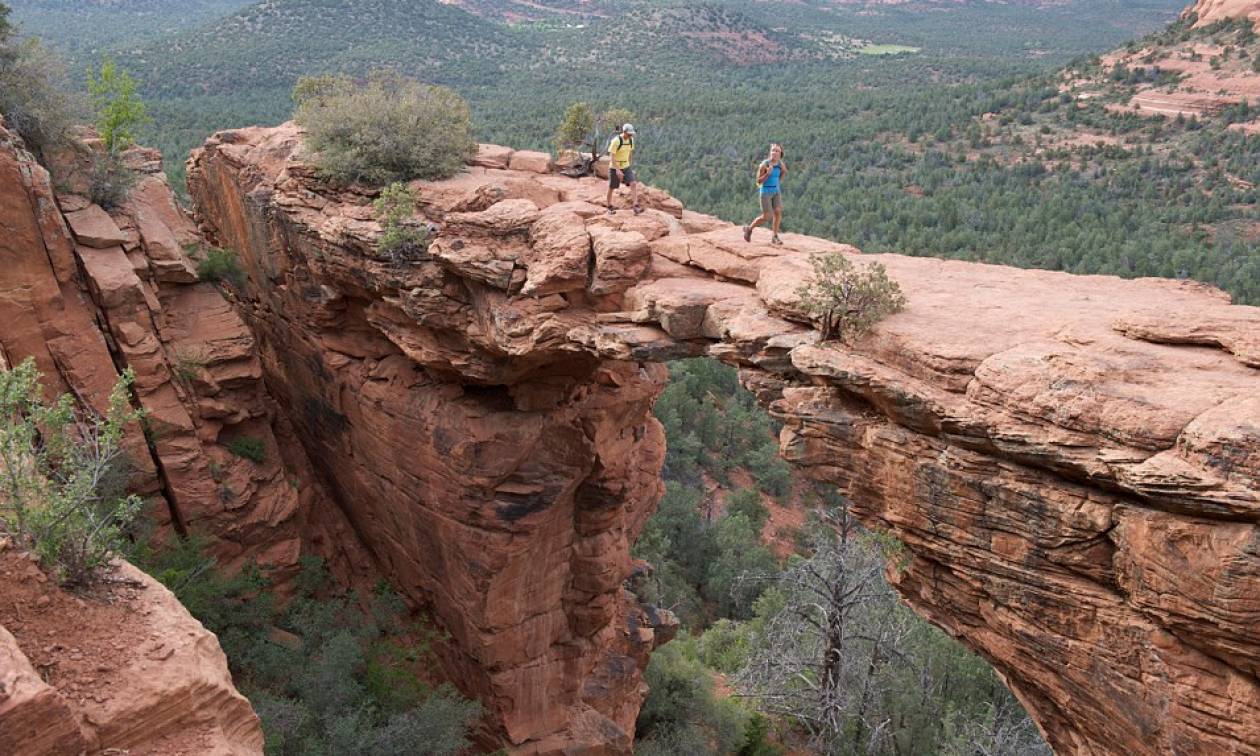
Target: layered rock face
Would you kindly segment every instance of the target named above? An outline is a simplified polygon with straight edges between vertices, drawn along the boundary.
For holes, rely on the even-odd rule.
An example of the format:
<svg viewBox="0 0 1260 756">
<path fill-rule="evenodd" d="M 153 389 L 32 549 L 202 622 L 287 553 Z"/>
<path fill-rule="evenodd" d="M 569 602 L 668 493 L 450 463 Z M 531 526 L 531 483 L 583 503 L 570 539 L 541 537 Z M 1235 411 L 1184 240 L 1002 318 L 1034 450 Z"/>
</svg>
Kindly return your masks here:
<svg viewBox="0 0 1260 756">
<path fill-rule="evenodd" d="M 125 158 L 139 178 L 123 204 L 107 212 L 89 200 L 88 153 L 99 145 L 90 137 L 68 153 L 55 156 L 62 191 L 54 192 L 49 172 L 24 151 L 19 139 L 0 125 L 0 247 L 5 272 L 0 277 L 0 349 L 12 363 L 34 358 L 51 393 L 72 392 L 84 405 L 105 410 L 109 392 L 125 368 L 135 372 L 135 401 L 146 413 L 146 432 L 132 437 L 133 489 L 157 503 L 153 515 L 163 526 L 213 536 L 216 553 L 229 567 L 249 559 L 274 569 L 279 579 L 296 569 L 307 514 L 320 494 L 304 456 L 285 440 L 289 429 L 267 395 L 253 337 L 239 316 L 211 283 L 198 281 L 190 255 L 205 254 L 204 245 L 188 217 L 177 207 L 155 152 L 134 148 Z M 233 440 L 245 437 L 261 441 L 266 452 L 260 463 L 230 453 Z"/>
<path fill-rule="evenodd" d="M 487 147 L 470 170 L 448 181 L 413 184 L 435 236 L 429 250 L 400 261 L 378 254 L 370 198 L 322 186 L 303 162 L 298 131 L 290 125 L 220 133 L 192 157 L 189 176 L 200 225 L 213 242 L 236 250 L 249 273 L 239 304 L 259 340 L 266 378 L 355 530 L 402 590 L 431 605 L 455 638 L 467 688 L 489 704 L 518 752 L 625 752 L 641 690 L 637 668 L 660 633 L 620 588 L 630 568 L 627 550 L 656 501 L 662 439 L 648 409 L 663 380 L 659 361 L 702 353 L 741 366 L 744 381 L 784 423 L 783 454 L 813 476 L 841 486 L 864 521 L 903 540 L 911 559 L 891 577 L 911 606 L 994 662 L 1061 753 L 1245 753 L 1260 744 L 1260 309 L 1231 306 L 1221 293 L 1189 282 L 1089 277 L 888 255 L 875 256 L 906 291 L 910 305 L 853 346 L 822 345 L 800 319 L 797 289 L 809 276 L 808 253 L 858 254 L 850 247 L 789 234 L 784 248 L 744 242 L 737 227 L 687 211 L 662 192 L 648 191 L 644 215 L 603 214 L 601 182 L 510 169 L 512 150 Z"/>
</svg>

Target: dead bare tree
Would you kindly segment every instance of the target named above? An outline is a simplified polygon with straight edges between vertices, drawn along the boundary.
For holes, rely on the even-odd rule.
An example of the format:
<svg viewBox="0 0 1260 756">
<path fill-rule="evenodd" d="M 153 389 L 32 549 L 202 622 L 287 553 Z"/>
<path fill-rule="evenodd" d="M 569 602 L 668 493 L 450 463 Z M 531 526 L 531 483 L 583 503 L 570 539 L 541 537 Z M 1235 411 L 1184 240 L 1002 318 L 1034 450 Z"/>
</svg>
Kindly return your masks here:
<svg viewBox="0 0 1260 756">
<path fill-rule="evenodd" d="M 878 749 L 889 728 L 872 703 L 878 695 L 876 670 L 898 648 L 897 637 L 908 631 L 904 623 L 895 621 L 896 598 L 883 578 L 884 558 L 876 539 L 861 530 L 845 509 L 834 514 L 835 533 L 826 532 L 815 541 L 813 555 L 787 570 L 775 580 L 785 597 L 785 607 L 767 623 L 758 653 L 734 680 L 742 694 L 754 699 L 762 711 L 794 721 L 807 732 L 812 746 L 824 752 L 869 752 Z"/>
<path fill-rule="evenodd" d="M 771 616 L 751 645 L 757 649 L 733 679 L 736 689 L 766 714 L 796 724 L 814 751 L 829 755 L 947 753 L 951 756 L 1008 756 L 1051 753 L 1011 694 L 971 654 L 922 622 L 905 607 L 882 576 L 888 560 L 900 558 L 898 545 L 891 539 L 862 529 L 843 505 L 831 514 L 831 527 L 819 529 L 812 554 L 779 575 L 746 575 L 747 580 L 774 580 L 782 597 L 782 608 Z"/>
</svg>

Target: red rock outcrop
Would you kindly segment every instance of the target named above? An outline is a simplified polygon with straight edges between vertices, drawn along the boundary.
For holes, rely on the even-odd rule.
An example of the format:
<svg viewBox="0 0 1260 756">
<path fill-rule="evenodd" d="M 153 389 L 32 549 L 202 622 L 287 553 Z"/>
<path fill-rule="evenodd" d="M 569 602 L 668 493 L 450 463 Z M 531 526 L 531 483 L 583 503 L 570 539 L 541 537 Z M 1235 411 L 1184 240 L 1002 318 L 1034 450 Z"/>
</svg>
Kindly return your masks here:
<svg viewBox="0 0 1260 756">
<path fill-rule="evenodd" d="M 1117 113 L 1167 118 L 1210 118 L 1221 114 L 1225 109 L 1256 101 L 1260 94 L 1260 78 L 1252 68 L 1249 54 L 1234 56 L 1231 51 L 1237 46 L 1245 48 L 1249 43 L 1241 41 L 1237 32 L 1211 35 L 1202 34 L 1184 39 L 1175 37 L 1150 39 L 1147 45 L 1133 50 L 1122 48 L 1101 57 L 1100 73 L 1081 76 L 1074 70 L 1063 77 L 1059 89 L 1083 101 L 1104 97 L 1117 99 L 1105 105 L 1107 109 Z M 1202 0 L 1187 8 L 1184 15 L 1194 14 L 1197 18 L 1192 28 L 1205 28 L 1232 19 L 1249 19 L 1260 25 L 1260 3 L 1256 0 Z M 1143 81 L 1118 87 L 1111 77 L 1117 68 L 1162 72 L 1160 78 L 1172 81 Z M 1229 128 L 1247 133 L 1260 132 L 1260 122 L 1244 115 L 1232 116 Z M 1094 134 L 1084 137 L 1097 144 L 1109 144 L 1109 134 Z M 1117 101 L 1122 89 L 1126 102 Z"/>
<path fill-rule="evenodd" d="M 139 756 L 251 756 L 262 752 L 263 736 L 256 714 L 232 684 L 225 658 L 216 638 L 196 621 L 167 589 L 127 563 L 117 563 L 104 586 L 83 597 L 58 589 L 28 556 L 0 547 L 0 565 L 5 581 L 5 600 L 0 606 L 0 752 L 17 756 L 70 756 L 83 753 L 126 753 Z"/>
<path fill-rule="evenodd" d="M 566 214 L 576 228 L 557 227 L 542 216 L 560 197 L 544 174 L 477 168 L 504 178 L 506 185 L 490 185 L 475 176 L 423 195 L 444 207 L 447 229 L 420 264 L 400 266 L 375 254 L 376 223 L 363 198 L 319 195 L 299 163 L 288 163 L 297 135 L 291 130 L 227 133 L 192 160 L 190 181 L 208 237 L 237 252 L 250 280 L 236 295 L 258 339 L 269 384 L 359 536 L 397 588 L 433 609 L 460 649 L 450 674 L 490 707 L 509 741 L 523 752 L 628 752 L 643 688 L 639 678 L 658 626 L 670 623 L 634 605 L 621 585 L 629 572 L 629 548 L 660 496 L 664 438 L 650 406 L 664 384 L 664 366 L 601 359 L 572 345 L 566 334 L 589 320 L 590 311 L 570 308 L 564 295 L 578 296 L 586 284 L 587 236 L 577 207 Z M 581 249 L 581 272 L 559 264 L 531 280 L 546 296 L 510 299 L 506 290 L 523 286 L 514 258 L 531 252 L 531 234 L 540 250 Z M 627 288 L 646 262 L 646 242 L 609 239 L 603 286 Z"/>
<path fill-rule="evenodd" d="M 1255 0 L 1199 0 L 1187 9 L 1186 14 L 1193 13 L 1196 17 L 1195 27 L 1200 27 L 1235 18 L 1246 18 L 1252 20 L 1255 24 L 1260 24 L 1260 3 Z"/>
<path fill-rule="evenodd" d="M 416 182 L 423 213 L 438 228 L 428 253 L 402 265 L 379 256 L 369 196 L 327 188 L 304 163 L 295 127 L 221 132 L 192 156 L 189 175 L 199 221 L 208 237 L 237 251 L 250 276 L 238 299 L 262 349 L 264 374 L 355 530 L 402 590 L 431 606 L 455 638 L 465 687 L 491 705 L 514 749 L 523 752 L 626 752 L 641 689 L 638 667 L 656 637 L 619 585 L 631 569 L 627 550 L 656 501 L 662 438 L 648 411 L 663 379 L 657 361 L 704 353 L 742 367 L 744 380 L 783 422 L 783 454 L 815 477 L 841 485 L 866 523 L 893 532 L 912 556 L 891 578 L 912 606 L 994 662 L 1060 753 L 1247 753 L 1260 746 L 1260 377 L 1254 352 L 1260 309 L 1231 306 L 1224 294 L 1190 282 L 1089 277 L 892 255 L 876 255 L 908 294 L 910 305 L 851 348 L 823 344 L 799 319 L 797 287 L 809 276 L 809 252 L 857 254 L 851 247 L 788 234 L 785 248 L 743 242 L 738 228 L 688 211 L 660 191 L 646 191 L 647 213 L 604 215 L 600 181 L 510 170 L 511 150 L 483 147 L 479 164 L 447 182 Z"/>
<path fill-rule="evenodd" d="M 49 172 L 24 151 L 19 139 L 0 125 L 0 224 L 8 231 L 0 240 L 0 258 L 6 266 L 0 280 L 0 349 L 13 363 L 34 357 L 52 393 L 71 392 L 86 405 L 103 411 L 111 388 L 124 368 L 135 372 L 135 401 L 146 413 L 146 433 L 131 438 L 135 490 L 160 504 L 153 511 L 160 524 L 213 537 L 216 553 L 229 567 L 250 560 L 274 569 L 279 580 L 295 571 L 305 534 L 308 548 L 340 557 L 354 549 L 320 533 L 338 529 L 338 522 L 321 522 L 318 513 L 336 510 L 312 504 L 324 494 L 302 451 L 288 441 L 289 427 L 267 394 L 254 338 L 239 315 L 211 282 L 199 282 L 192 258 L 208 251 L 190 220 L 178 206 L 161 170 L 160 156 L 150 150 L 132 149 L 125 158 L 139 178 L 122 205 L 108 212 L 78 193 L 54 192 Z M 82 144 L 55 159 L 61 185 L 86 192 L 89 183 L 83 154 L 100 146 L 89 134 Z M 230 443 L 243 436 L 263 442 L 264 459 L 255 461 L 230 453 Z"/>
</svg>

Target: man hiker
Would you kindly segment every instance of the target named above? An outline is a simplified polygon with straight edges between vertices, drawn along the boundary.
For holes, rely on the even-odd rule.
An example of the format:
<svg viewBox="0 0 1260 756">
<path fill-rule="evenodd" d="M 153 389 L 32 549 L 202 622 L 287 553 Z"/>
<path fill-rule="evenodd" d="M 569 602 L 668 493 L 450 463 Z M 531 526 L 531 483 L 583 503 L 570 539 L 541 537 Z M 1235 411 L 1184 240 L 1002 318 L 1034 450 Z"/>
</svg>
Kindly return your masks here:
<svg viewBox="0 0 1260 756">
<path fill-rule="evenodd" d="M 610 157 L 609 172 L 609 182 L 606 205 L 608 215 L 617 212 L 613 206 L 613 193 L 623 182 L 632 189 L 633 213 L 638 214 L 642 212 L 639 202 L 639 190 L 634 171 L 631 164 L 634 147 L 635 130 L 632 124 L 626 123 L 610 142 L 608 153 Z"/>
<path fill-rule="evenodd" d="M 743 235 L 746 242 L 751 241 L 752 230 L 768 219 L 772 220 L 772 245 L 783 245 L 779 235 L 782 217 L 782 199 L 780 182 L 787 172 L 783 157 L 783 147 L 778 144 L 772 144 L 768 158 L 760 163 L 757 174 L 761 212 L 751 223 L 743 227 Z"/>
</svg>

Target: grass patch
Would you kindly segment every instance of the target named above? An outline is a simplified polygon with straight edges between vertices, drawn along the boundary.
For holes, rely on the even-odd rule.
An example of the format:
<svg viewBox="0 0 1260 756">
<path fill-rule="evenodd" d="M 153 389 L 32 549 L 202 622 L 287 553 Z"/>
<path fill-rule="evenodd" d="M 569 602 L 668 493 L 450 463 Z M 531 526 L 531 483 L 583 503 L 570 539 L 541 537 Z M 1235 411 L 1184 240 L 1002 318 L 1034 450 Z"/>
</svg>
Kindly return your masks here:
<svg viewBox="0 0 1260 756">
<path fill-rule="evenodd" d="M 920 52 L 921 48 L 909 46 L 893 44 L 871 44 L 858 49 L 859 54 L 879 56 L 891 55 L 912 54 Z"/>
<path fill-rule="evenodd" d="M 206 358 L 200 354 L 180 351 L 176 355 L 172 367 L 176 377 L 186 385 L 190 386 L 207 364 Z"/>
</svg>

